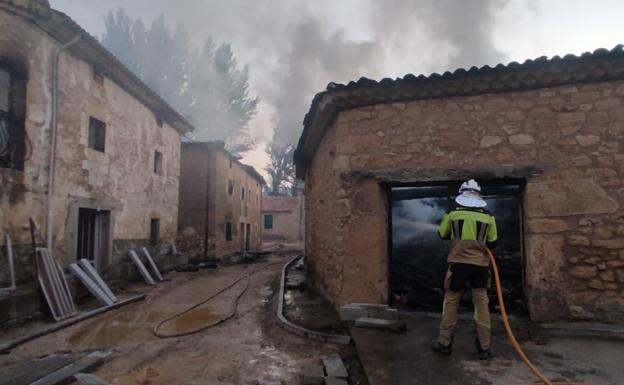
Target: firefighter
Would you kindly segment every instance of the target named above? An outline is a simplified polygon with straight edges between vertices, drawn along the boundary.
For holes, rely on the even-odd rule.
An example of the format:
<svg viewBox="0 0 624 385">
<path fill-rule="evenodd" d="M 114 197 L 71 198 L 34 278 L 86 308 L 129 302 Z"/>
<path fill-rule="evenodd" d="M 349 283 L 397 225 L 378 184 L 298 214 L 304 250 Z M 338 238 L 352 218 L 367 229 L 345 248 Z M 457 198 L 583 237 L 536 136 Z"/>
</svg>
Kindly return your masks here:
<svg viewBox="0 0 624 385">
<path fill-rule="evenodd" d="M 474 306 L 474 318 L 477 330 L 476 347 L 480 359 L 486 360 L 491 357 L 490 345 L 491 327 L 488 303 L 487 289 L 489 282 L 489 262 L 485 247 L 497 240 L 497 229 L 494 216 L 485 210 L 486 203 L 481 194 L 481 187 L 475 180 L 471 179 L 463 183 L 459 190 L 459 195 L 454 199 L 458 206 L 449 212 L 445 213 L 439 228 L 439 234 L 442 239 L 451 240 L 450 248 L 447 260 L 449 266 L 444 281 L 445 293 L 441 320 L 438 337 L 433 346 L 434 351 L 444 354 L 451 354 L 454 330 L 458 319 L 458 309 L 465 287 L 470 284 L 472 299 Z"/>
</svg>

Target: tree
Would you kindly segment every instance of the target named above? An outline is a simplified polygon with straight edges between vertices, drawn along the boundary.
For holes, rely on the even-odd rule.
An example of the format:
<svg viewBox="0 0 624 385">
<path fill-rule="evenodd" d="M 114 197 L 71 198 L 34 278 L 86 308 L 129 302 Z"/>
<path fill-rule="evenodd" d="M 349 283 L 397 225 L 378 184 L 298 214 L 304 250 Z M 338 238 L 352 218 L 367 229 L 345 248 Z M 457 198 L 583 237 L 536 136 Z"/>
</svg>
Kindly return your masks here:
<svg viewBox="0 0 624 385">
<path fill-rule="evenodd" d="M 189 119 L 196 129 L 190 136 L 196 140 L 224 140 L 228 149 L 236 154 L 247 151 L 255 146 L 256 142 L 248 130 L 248 124 L 256 112 L 259 99 L 249 94 L 249 69 L 246 65 L 240 70 L 230 44 L 223 43 L 215 50 L 212 38 L 208 37 L 201 49 L 191 51 L 188 33 L 183 26 L 179 25 L 172 34 L 163 15 L 155 20 L 147 30 L 140 19 L 133 20 L 120 8 L 116 14 L 110 13 L 105 19 L 106 31 L 101 42 L 151 88 Z"/>
<path fill-rule="evenodd" d="M 295 148 L 293 144 L 281 145 L 274 140 L 267 145 L 267 151 L 270 157 L 270 163 L 265 169 L 269 174 L 271 178 L 271 184 L 268 190 L 268 195 L 294 195 L 294 191 L 296 187 L 295 167 L 293 163 L 293 156 Z"/>
</svg>

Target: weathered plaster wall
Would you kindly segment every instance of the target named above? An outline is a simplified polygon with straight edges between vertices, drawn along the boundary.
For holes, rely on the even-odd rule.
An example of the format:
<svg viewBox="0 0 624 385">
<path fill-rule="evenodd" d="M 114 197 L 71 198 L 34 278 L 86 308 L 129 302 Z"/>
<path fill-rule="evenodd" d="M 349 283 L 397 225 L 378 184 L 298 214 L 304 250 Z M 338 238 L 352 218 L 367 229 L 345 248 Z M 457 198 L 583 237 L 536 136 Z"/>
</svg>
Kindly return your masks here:
<svg viewBox="0 0 624 385">
<path fill-rule="evenodd" d="M 230 164 L 230 155 L 225 150 L 200 148 L 198 142 L 183 148 L 180 187 L 180 244 L 195 257 L 203 257 L 206 208 L 208 209 L 208 258 L 221 258 L 227 255 L 242 251 L 243 239 L 240 229 L 240 223 L 251 224 L 250 250 L 259 250 L 261 245 L 260 232 L 260 203 L 261 185 L 243 169 L 242 165 L 234 158 Z M 226 241 L 225 232 L 226 222 L 232 222 L 232 241 Z M 231 196 L 228 192 L 228 180 L 234 180 L 234 189 Z M 245 200 L 241 199 L 241 187 L 245 187 Z M 208 207 L 205 206 L 208 199 Z"/>
<path fill-rule="evenodd" d="M 77 207 L 83 204 L 113 210 L 113 249 L 109 263 L 113 266 L 125 257 L 127 245 L 146 245 L 149 238 L 149 218 L 160 218 L 160 242 L 164 243 L 174 241 L 177 229 L 177 217 L 180 135 L 166 123 L 158 127 L 154 113 L 117 85 L 106 78 L 101 86 L 93 79 L 93 68 L 83 60 L 64 52 L 59 61 L 59 91 L 57 167 L 55 177 L 53 205 L 53 222 L 54 254 L 64 266 L 75 260 L 75 233 L 71 226 L 77 222 Z M 27 137 L 27 157 L 23 172 L 0 169 L 2 180 L 0 191 L 0 222 L 3 232 L 9 232 L 18 253 L 17 269 L 22 284 L 33 284 L 28 218 L 33 218 L 41 233 L 45 235 L 45 205 L 48 177 L 51 105 L 51 78 L 53 53 L 58 44 L 23 18 L 0 9 L 0 57 L 22 64 L 27 75 L 26 129 Z M 106 146 L 104 154 L 87 148 L 89 116 L 93 116 L 106 123 Z M 160 176 L 153 172 L 154 149 L 163 153 L 163 172 Z"/>
<path fill-rule="evenodd" d="M 211 222 L 209 227 L 213 236 L 209 241 L 215 256 L 219 257 L 238 252 L 243 251 L 244 239 L 240 227 L 240 223 L 251 224 L 250 250 L 259 250 L 261 245 L 260 222 L 261 217 L 260 212 L 261 185 L 244 170 L 239 162 L 233 160 L 230 168 L 230 157 L 226 152 L 220 151 L 215 154 L 215 169 L 212 186 L 214 186 L 213 192 L 214 200 L 211 200 Z M 228 221 L 232 223 L 232 241 L 225 241 L 225 228 Z M 228 180 L 234 180 L 234 187 L 232 195 L 228 194 Z M 241 187 L 245 187 L 245 199 L 241 198 Z"/>
<path fill-rule="evenodd" d="M 263 212 L 263 217 L 266 215 L 272 215 L 273 219 L 273 227 L 269 229 L 264 228 L 264 217 L 262 223 L 262 238 L 267 241 L 299 242 L 302 240 L 300 236 L 301 221 L 301 217 L 298 206 L 295 211 L 285 212 Z"/>
<path fill-rule="evenodd" d="M 340 112 L 315 153 L 306 180 L 306 248 L 319 286 L 337 303 L 387 301 L 387 197 L 379 181 L 423 181 L 453 179 L 460 174 L 480 177 L 500 170 L 499 177 L 509 176 L 503 170 L 514 170 L 517 164 L 542 171 L 541 175 L 527 174 L 525 205 L 527 294 L 532 318 L 538 320 L 565 318 L 620 322 L 624 321 L 624 127 L 624 81 L 561 87 L 531 91 L 368 106 Z"/>
</svg>

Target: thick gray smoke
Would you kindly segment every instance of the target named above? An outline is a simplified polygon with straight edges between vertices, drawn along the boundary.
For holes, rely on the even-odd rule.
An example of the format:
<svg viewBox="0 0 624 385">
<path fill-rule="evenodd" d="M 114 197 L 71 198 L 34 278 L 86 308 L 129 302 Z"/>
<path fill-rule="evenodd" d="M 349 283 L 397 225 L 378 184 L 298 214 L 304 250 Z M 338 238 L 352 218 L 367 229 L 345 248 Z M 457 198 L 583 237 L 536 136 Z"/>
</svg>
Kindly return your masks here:
<svg viewBox="0 0 624 385">
<path fill-rule="evenodd" d="M 301 132 L 303 118 L 315 93 L 324 89 L 327 83 L 333 81 L 344 82 L 364 76 L 376 78 L 402 76 L 406 73 L 429 73 L 473 65 L 494 64 L 506 59 L 493 43 L 495 15 L 505 4 L 500 0 L 395 0 L 391 1 L 359 0 L 332 1 L 276 0 L 269 2 L 241 0 L 220 1 L 190 0 L 173 2 L 168 0 L 112 0 L 105 2 L 77 0 L 51 0 L 52 6 L 69 14 L 94 35 L 102 35 L 104 14 L 122 5 L 130 16 L 143 18 L 147 24 L 162 13 L 170 24 L 180 23 L 188 30 L 194 43 L 201 44 L 207 36 L 213 36 L 217 44 L 223 41 L 230 43 L 239 63 L 249 64 L 252 92 L 261 97 L 257 122 L 251 126 L 259 140 L 269 140 L 273 129 L 277 128 L 276 139 L 283 143 L 296 142 Z"/>
</svg>

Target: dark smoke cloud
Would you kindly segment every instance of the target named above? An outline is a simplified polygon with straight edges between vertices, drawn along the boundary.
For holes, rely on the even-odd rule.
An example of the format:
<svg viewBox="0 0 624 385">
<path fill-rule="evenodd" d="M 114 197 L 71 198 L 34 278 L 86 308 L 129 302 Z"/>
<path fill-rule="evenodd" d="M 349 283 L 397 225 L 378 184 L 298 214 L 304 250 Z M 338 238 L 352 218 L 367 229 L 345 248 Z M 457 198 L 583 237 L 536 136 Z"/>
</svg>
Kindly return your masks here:
<svg viewBox="0 0 624 385">
<path fill-rule="evenodd" d="M 194 43 L 200 45 L 207 36 L 213 36 L 216 42 L 230 42 L 240 64 L 249 64 L 253 91 L 261 97 L 259 120 L 264 116 L 265 121 L 251 125 L 260 140 L 269 140 L 274 127 L 278 128 L 277 139 L 281 142 L 296 142 L 301 132 L 303 118 L 315 93 L 321 91 L 331 81 L 344 82 L 366 76 L 375 78 L 402 76 L 406 73 L 425 73 L 475 65 L 495 64 L 506 58 L 495 46 L 493 40 L 496 13 L 506 4 L 499 0 L 394 0 L 390 1 L 356 0 L 330 1 L 274 0 L 270 2 L 239 0 L 222 1 L 190 0 L 173 2 L 169 0 L 111 0 L 104 2 L 77 0 L 51 0 L 52 5 L 66 12 L 94 34 L 101 35 L 103 26 L 102 18 L 110 10 L 123 6 L 132 17 L 142 17 L 148 24 L 162 13 L 171 24 L 180 23 L 187 29 Z"/>
</svg>

